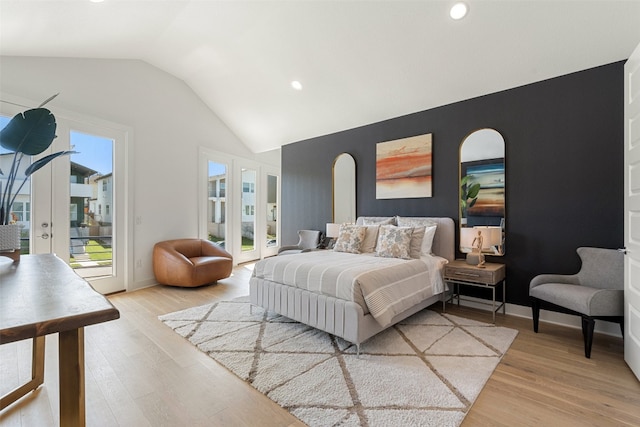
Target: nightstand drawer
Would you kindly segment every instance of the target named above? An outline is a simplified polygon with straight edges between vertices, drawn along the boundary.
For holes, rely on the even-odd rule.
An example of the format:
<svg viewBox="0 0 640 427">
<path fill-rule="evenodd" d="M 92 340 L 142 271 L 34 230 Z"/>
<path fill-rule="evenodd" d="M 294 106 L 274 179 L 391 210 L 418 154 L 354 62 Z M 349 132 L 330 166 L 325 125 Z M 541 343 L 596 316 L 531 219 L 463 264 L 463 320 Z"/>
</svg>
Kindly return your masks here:
<svg viewBox="0 0 640 427">
<path fill-rule="evenodd" d="M 485 268 L 479 268 L 467 264 L 463 261 L 461 262 L 457 260 L 447 265 L 446 264 L 444 274 L 445 280 L 458 280 L 493 285 L 500 283 L 505 277 L 505 269 L 503 264 L 497 264 L 489 263 L 485 264 Z"/>
</svg>

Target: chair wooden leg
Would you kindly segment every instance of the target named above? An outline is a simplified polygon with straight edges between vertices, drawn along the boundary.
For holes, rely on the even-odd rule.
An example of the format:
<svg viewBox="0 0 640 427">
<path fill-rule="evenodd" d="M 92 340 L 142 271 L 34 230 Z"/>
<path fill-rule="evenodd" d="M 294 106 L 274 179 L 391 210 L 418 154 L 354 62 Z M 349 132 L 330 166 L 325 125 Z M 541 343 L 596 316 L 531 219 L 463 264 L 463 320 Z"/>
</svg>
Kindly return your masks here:
<svg viewBox="0 0 640 427">
<path fill-rule="evenodd" d="M 538 331 L 539 322 L 540 302 L 537 298 L 533 298 L 531 299 L 532 303 L 532 308 L 533 328 L 535 333 L 539 332 Z"/>
<path fill-rule="evenodd" d="M 590 359 L 591 350 L 593 339 L 593 335 L 595 323 L 594 319 L 588 316 L 582 315 L 582 329 L 584 340 L 585 357 Z"/>
</svg>

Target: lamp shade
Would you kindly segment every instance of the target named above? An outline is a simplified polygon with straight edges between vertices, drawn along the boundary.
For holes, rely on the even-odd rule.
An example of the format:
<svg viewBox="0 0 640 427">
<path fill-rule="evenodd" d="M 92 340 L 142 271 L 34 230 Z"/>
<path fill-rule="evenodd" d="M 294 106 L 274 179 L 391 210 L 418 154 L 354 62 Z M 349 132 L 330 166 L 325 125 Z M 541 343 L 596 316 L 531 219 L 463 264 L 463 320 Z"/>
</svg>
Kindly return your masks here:
<svg viewBox="0 0 640 427">
<path fill-rule="evenodd" d="M 326 226 L 326 236 L 332 238 L 338 237 L 340 228 L 340 224 L 332 223 L 327 223 Z"/>
<path fill-rule="evenodd" d="M 473 240 L 477 235 L 477 231 L 471 228 L 464 227 L 460 229 L 460 248 L 461 252 L 471 252 L 473 248 Z"/>
<path fill-rule="evenodd" d="M 493 249 L 494 246 L 500 246 L 502 239 L 502 231 L 500 227 L 496 226 L 476 226 L 474 228 L 476 236 L 479 230 L 483 239 L 483 243 L 482 250 L 488 250 Z"/>
</svg>

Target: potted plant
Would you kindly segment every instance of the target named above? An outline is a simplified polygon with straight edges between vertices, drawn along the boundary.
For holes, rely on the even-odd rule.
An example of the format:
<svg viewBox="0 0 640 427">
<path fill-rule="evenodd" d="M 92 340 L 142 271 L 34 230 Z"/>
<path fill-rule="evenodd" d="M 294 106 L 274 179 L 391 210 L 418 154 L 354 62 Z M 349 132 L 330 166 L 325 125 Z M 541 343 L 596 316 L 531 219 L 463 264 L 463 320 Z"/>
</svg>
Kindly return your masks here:
<svg viewBox="0 0 640 427">
<path fill-rule="evenodd" d="M 473 182 L 473 175 L 465 175 L 460 181 L 460 190 L 461 197 L 460 201 L 461 215 L 461 220 L 464 219 L 466 223 L 466 217 L 467 209 L 473 207 L 477 200 L 481 185 L 477 182 Z"/>
<path fill-rule="evenodd" d="M 13 154 L 11 165 L 5 180 L 5 172 L 0 169 L 0 174 L 3 178 L 0 182 L 0 251 L 14 250 L 20 250 L 20 227 L 15 223 L 12 208 L 18 194 L 30 176 L 57 157 L 74 153 L 74 151 L 61 151 L 46 156 L 30 164 L 24 171 L 24 175 L 20 176 L 20 166 L 25 156 L 34 156 L 42 153 L 48 149 L 56 136 L 56 120 L 51 111 L 43 107 L 59 94 L 55 94 L 36 108 L 27 110 L 14 116 L 0 132 L 0 145 Z"/>
</svg>

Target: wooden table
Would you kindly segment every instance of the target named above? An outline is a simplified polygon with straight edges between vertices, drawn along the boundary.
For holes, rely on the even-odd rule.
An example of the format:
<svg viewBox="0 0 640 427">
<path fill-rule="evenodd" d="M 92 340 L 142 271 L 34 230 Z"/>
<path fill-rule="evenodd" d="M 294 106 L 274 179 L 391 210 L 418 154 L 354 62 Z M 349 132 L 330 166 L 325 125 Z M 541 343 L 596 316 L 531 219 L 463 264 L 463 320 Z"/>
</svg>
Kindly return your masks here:
<svg viewBox="0 0 640 427">
<path fill-rule="evenodd" d="M 60 426 L 85 426 L 84 327 L 119 318 L 119 312 L 105 297 L 94 290 L 89 283 L 80 277 L 63 261 L 52 254 L 37 255 L 23 255 L 16 264 L 0 260 L 0 344 L 33 338 L 32 380 L 10 392 L 0 398 L 0 410 L 5 408 L 43 383 L 44 373 L 45 335 L 59 332 Z"/>
</svg>

